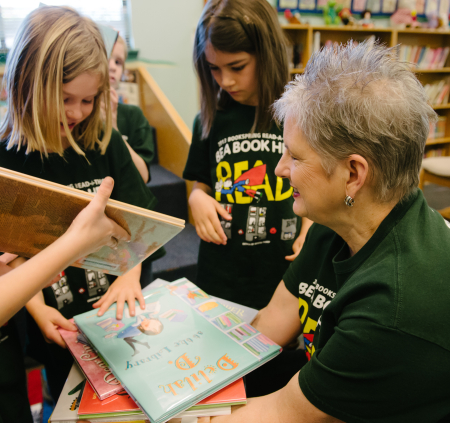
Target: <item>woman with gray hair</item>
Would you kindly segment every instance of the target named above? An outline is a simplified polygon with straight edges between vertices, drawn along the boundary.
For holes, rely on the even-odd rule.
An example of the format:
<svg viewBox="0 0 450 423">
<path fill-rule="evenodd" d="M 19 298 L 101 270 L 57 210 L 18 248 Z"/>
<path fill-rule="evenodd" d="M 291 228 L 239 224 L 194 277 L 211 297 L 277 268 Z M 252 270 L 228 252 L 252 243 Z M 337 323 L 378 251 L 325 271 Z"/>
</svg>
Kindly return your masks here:
<svg viewBox="0 0 450 423">
<path fill-rule="evenodd" d="M 378 45 L 348 43 L 335 49 L 325 49 L 313 56 L 302 75 L 288 85 L 284 94 L 274 105 L 275 116 L 284 126 L 285 152 L 276 169 L 277 176 L 288 178 L 294 190 L 294 212 L 316 222 L 309 230 L 303 249 L 284 276 L 268 306 L 260 311 L 254 323 L 259 330 L 281 345 L 286 345 L 303 332 L 308 363 L 280 390 L 266 396 L 249 400 L 248 405 L 234 411 L 231 416 L 211 420 L 215 422 L 407 422 L 439 422 L 450 416 L 450 290 L 449 285 L 450 253 L 450 229 L 442 217 L 428 206 L 421 191 L 416 188 L 430 121 L 437 119 L 408 63 L 399 62 L 394 50 Z"/>
</svg>

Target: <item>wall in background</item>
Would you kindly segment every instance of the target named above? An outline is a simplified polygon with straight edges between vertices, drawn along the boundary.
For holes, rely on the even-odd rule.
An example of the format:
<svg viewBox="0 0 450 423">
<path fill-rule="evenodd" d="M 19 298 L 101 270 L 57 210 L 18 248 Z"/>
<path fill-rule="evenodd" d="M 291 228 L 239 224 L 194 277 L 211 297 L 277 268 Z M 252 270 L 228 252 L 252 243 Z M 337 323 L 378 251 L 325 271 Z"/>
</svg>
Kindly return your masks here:
<svg viewBox="0 0 450 423">
<path fill-rule="evenodd" d="M 192 62 L 192 52 L 195 28 L 200 17 L 204 2 L 203 0 L 131 0 L 131 14 L 132 30 L 134 38 L 135 48 L 139 50 L 139 57 L 155 61 L 170 62 L 174 65 L 158 65 L 149 67 L 149 71 L 190 129 L 192 126 L 193 120 L 199 109 L 198 85 Z"/>
</svg>

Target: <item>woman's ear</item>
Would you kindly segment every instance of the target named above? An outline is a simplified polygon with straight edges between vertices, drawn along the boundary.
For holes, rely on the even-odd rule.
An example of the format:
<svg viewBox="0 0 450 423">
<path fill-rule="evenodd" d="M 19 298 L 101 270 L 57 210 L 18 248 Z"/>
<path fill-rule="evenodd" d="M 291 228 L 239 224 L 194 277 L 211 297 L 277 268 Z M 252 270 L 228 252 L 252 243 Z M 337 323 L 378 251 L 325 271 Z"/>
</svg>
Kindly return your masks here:
<svg viewBox="0 0 450 423">
<path fill-rule="evenodd" d="M 346 160 L 346 165 L 348 172 L 348 178 L 346 182 L 346 195 L 355 198 L 358 192 L 364 185 L 368 181 L 369 173 L 369 164 L 365 158 L 356 154 L 354 154 L 349 156 Z"/>
</svg>

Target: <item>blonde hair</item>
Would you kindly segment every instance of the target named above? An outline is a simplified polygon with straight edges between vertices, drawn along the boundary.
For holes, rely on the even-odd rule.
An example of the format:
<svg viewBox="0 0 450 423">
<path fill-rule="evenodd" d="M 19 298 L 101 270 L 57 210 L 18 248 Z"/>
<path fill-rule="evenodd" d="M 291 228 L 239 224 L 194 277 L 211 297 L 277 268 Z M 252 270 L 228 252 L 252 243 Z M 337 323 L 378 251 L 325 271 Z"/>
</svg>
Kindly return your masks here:
<svg viewBox="0 0 450 423">
<path fill-rule="evenodd" d="M 244 52 L 255 55 L 257 65 L 256 74 L 258 85 L 258 102 L 252 132 L 256 129 L 263 131 L 269 129 L 272 123 L 272 115 L 270 107 L 274 101 L 280 97 L 289 78 L 288 64 L 286 48 L 286 40 L 279 25 L 276 12 L 267 0 L 209 0 L 206 4 L 196 30 L 193 55 L 195 67 L 200 80 L 201 96 L 201 104 L 202 140 L 208 136 L 215 116 L 216 110 L 226 108 L 232 101 L 230 95 L 221 89 L 211 74 L 205 55 L 205 48 L 209 41 L 216 50 L 231 53 Z"/>
<path fill-rule="evenodd" d="M 62 121 L 68 141 L 78 154 L 85 155 L 78 142 L 83 141 L 82 146 L 86 149 L 94 149 L 97 144 L 103 154 L 105 152 L 110 140 L 112 130 L 108 68 L 108 62 L 104 45 L 100 32 L 92 20 L 82 16 L 71 8 L 63 7 L 45 6 L 32 11 L 22 22 L 7 60 L 4 82 L 8 97 L 7 113 L 4 121 L 0 127 L 0 140 L 8 139 L 7 148 L 26 146 L 26 152 L 39 151 L 47 156 L 49 150 L 62 155 L 64 151 L 60 131 L 60 121 Z M 99 91 L 95 98 L 92 113 L 70 132 L 65 114 L 62 89 L 64 84 L 68 83 L 85 72 L 100 76 Z M 102 122 L 100 114 L 100 106 L 103 99 L 105 105 L 106 122 Z M 103 138 L 99 139 L 103 131 Z"/>
<path fill-rule="evenodd" d="M 118 43 L 123 45 L 125 54 L 125 58 L 124 59 L 126 60 L 128 56 L 128 47 L 126 42 L 123 37 L 122 38 L 119 34 L 116 41 L 116 45 Z"/>
</svg>

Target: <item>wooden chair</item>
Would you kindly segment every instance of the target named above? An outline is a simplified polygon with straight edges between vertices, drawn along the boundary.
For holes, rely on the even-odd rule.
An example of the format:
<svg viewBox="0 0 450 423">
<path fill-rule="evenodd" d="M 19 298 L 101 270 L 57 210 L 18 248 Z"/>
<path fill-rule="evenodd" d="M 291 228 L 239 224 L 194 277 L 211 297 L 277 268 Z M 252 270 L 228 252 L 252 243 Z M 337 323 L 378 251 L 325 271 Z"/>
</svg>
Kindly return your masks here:
<svg viewBox="0 0 450 423">
<path fill-rule="evenodd" d="M 429 182 L 450 188 L 450 156 L 448 157 L 437 157 L 425 158 L 422 163 L 422 167 L 420 175 L 419 188 L 423 190 L 424 184 L 425 182 Z M 450 207 L 439 210 L 439 213 L 446 219 L 450 220 Z"/>
</svg>

